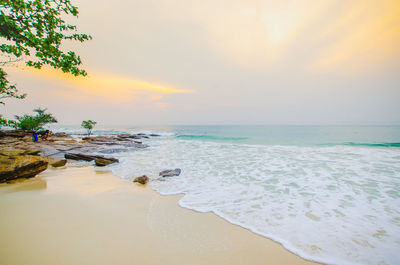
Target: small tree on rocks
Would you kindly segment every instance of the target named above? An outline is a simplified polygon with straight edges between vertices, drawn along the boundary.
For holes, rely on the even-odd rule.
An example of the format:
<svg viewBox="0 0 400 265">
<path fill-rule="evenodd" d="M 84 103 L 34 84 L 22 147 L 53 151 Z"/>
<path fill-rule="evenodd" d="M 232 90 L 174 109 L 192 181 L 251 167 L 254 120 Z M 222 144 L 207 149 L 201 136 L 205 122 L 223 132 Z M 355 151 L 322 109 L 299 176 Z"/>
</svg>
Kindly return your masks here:
<svg viewBox="0 0 400 265">
<path fill-rule="evenodd" d="M 92 130 L 97 123 L 97 122 L 90 120 L 85 120 L 87 121 L 82 121 L 81 126 L 83 128 L 87 130 L 87 134 L 89 138 L 92 132 Z"/>
</svg>

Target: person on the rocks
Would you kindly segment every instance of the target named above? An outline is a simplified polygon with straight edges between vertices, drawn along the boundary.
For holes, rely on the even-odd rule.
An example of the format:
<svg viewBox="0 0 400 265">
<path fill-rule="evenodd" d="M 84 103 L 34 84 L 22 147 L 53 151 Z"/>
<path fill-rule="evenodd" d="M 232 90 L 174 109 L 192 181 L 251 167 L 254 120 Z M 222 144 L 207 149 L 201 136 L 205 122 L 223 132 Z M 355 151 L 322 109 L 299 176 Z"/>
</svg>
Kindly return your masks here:
<svg viewBox="0 0 400 265">
<path fill-rule="evenodd" d="M 51 131 L 47 130 L 46 131 L 39 133 L 41 134 L 40 138 L 42 139 L 40 140 L 47 140 L 48 136 L 49 138 L 50 132 Z"/>
<path fill-rule="evenodd" d="M 33 134 L 33 142 L 38 142 L 38 134 L 39 133 L 35 132 Z"/>
</svg>

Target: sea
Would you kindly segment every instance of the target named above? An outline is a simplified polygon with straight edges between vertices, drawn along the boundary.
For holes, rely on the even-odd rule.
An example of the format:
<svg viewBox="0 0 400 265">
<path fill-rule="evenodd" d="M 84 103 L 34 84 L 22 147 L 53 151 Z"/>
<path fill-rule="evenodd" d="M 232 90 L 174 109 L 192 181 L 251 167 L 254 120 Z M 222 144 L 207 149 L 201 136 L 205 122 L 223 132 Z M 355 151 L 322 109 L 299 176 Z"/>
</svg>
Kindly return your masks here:
<svg viewBox="0 0 400 265">
<path fill-rule="evenodd" d="M 400 264 L 400 126 L 152 126 L 146 127 L 124 126 L 96 127 L 94 135 L 109 135 L 123 133 L 151 133 L 161 135 L 142 140 L 150 147 L 142 149 L 129 149 L 113 153 L 121 162 L 104 168 L 121 178 L 130 180 L 144 174 L 151 178 L 150 187 L 162 195 L 183 194 L 179 206 L 201 212 L 212 212 L 231 223 L 278 242 L 290 251 L 306 259 L 328 264 L 366 264 L 393 265 Z M 158 173 L 164 169 L 181 168 L 181 175 L 168 178 L 159 178 Z M 78 135 L 85 132 L 80 128 L 71 126 L 60 126 L 53 130 L 64 131 Z"/>
</svg>

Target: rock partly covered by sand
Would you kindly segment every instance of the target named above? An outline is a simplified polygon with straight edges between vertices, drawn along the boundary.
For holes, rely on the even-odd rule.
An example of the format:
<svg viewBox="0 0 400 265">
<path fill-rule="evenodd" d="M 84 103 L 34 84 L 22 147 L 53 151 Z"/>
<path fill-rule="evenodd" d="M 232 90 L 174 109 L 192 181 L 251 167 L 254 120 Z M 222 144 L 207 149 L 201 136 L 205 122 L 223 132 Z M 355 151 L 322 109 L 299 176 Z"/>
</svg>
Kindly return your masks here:
<svg viewBox="0 0 400 265">
<path fill-rule="evenodd" d="M 165 170 L 160 172 L 159 175 L 159 176 L 166 177 L 179 176 L 181 172 L 181 169 L 179 168 L 175 168 L 177 169 L 169 170 Z"/>
<path fill-rule="evenodd" d="M 66 159 L 61 159 L 50 157 L 43 157 L 47 162 L 48 160 L 49 165 L 51 165 L 53 167 L 61 167 L 66 165 L 67 161 Z"/>
<path fill-rule="evenodd" d="M 48 161 L 38 155 L 40 151 L 36 150 L 0 150 L 0 182 L 6 182 L 17 179 L 22 178 L 30 178 L 35 176 L 41 172 L 47 169 L 48 165 Z"/>
<path fill-rule="evenodd" d="M 144 176 L 137 177 L 132 181 L 135 182 L 145 185 L 143 184 L 146 184 L 149 180 L 149 179 L 146 175 L 142 175 Z"/>
</svg>

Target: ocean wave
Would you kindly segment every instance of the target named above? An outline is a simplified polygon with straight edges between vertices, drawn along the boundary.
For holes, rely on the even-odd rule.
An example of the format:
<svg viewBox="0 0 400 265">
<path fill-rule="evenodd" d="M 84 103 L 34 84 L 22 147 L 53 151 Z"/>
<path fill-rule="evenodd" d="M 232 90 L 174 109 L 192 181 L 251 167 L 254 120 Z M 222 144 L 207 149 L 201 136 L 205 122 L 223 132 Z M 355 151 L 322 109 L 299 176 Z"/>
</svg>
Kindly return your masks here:
<svg viewBox="0 0 400 265">
<path fill-rule="evenodd" d="M 344 146 L 363 147 L 386 147 L 391 148 L 396 147 L 400 147 L 400 143 L 398 142 L 392 142 L 374 143 L 367 143 L 349 142 L 345 142 L 343 143 L 335 143 L 323 144 L 319 144 L 319 146 Z"/>
<path fill-rule="evenodd" d="M 190 140 L 202 140 L 221 141 L 237 141 L 246 140 L 249 138 L 247 137 L 235 137 L 223 136 L 205 135 L 186 134 L 181 134 L 183 135 L 177 135 L 176 137 L 178 138 Z"/>
<path fill-rule="evenodd" d="M 354 146 L 359 146 L 376 147 L 400 147 L 400 143 L 397 142 L 393 143 L 363 143 L 347 142 L 349 143 L 345 143 L 345 145 Z"/>
<path fill-rule="evenodd" d="M 400 257 L 397 250 L 400 246 L 398 239 L 399 229 L 400 178 L 399 170 L 400 154 L 398 148 L 360 148 L 348 145 L 322 146 L 291 146 L 234 144 L 228 142 L 206 141 L 198 141 L 178 138 L 167 139 L 154 139 L 148 149 L 131 153 L 119 153 L 120 163 L 109 168 L 118 176 L 129 179 L 145 173 L 154 180 L 149 185 L 161 194 L 184 194 L 179 203 L 183 207 L 202 212 L 213 212 L 232 223 L 246 228 L 256 233 L 282 243 L 288 249 L 304 258 L 330 264 L 396 264 Z M 178 167 L 182 169 L 182 175 L 156 182 L 160 170 Z"/>
</svg>

